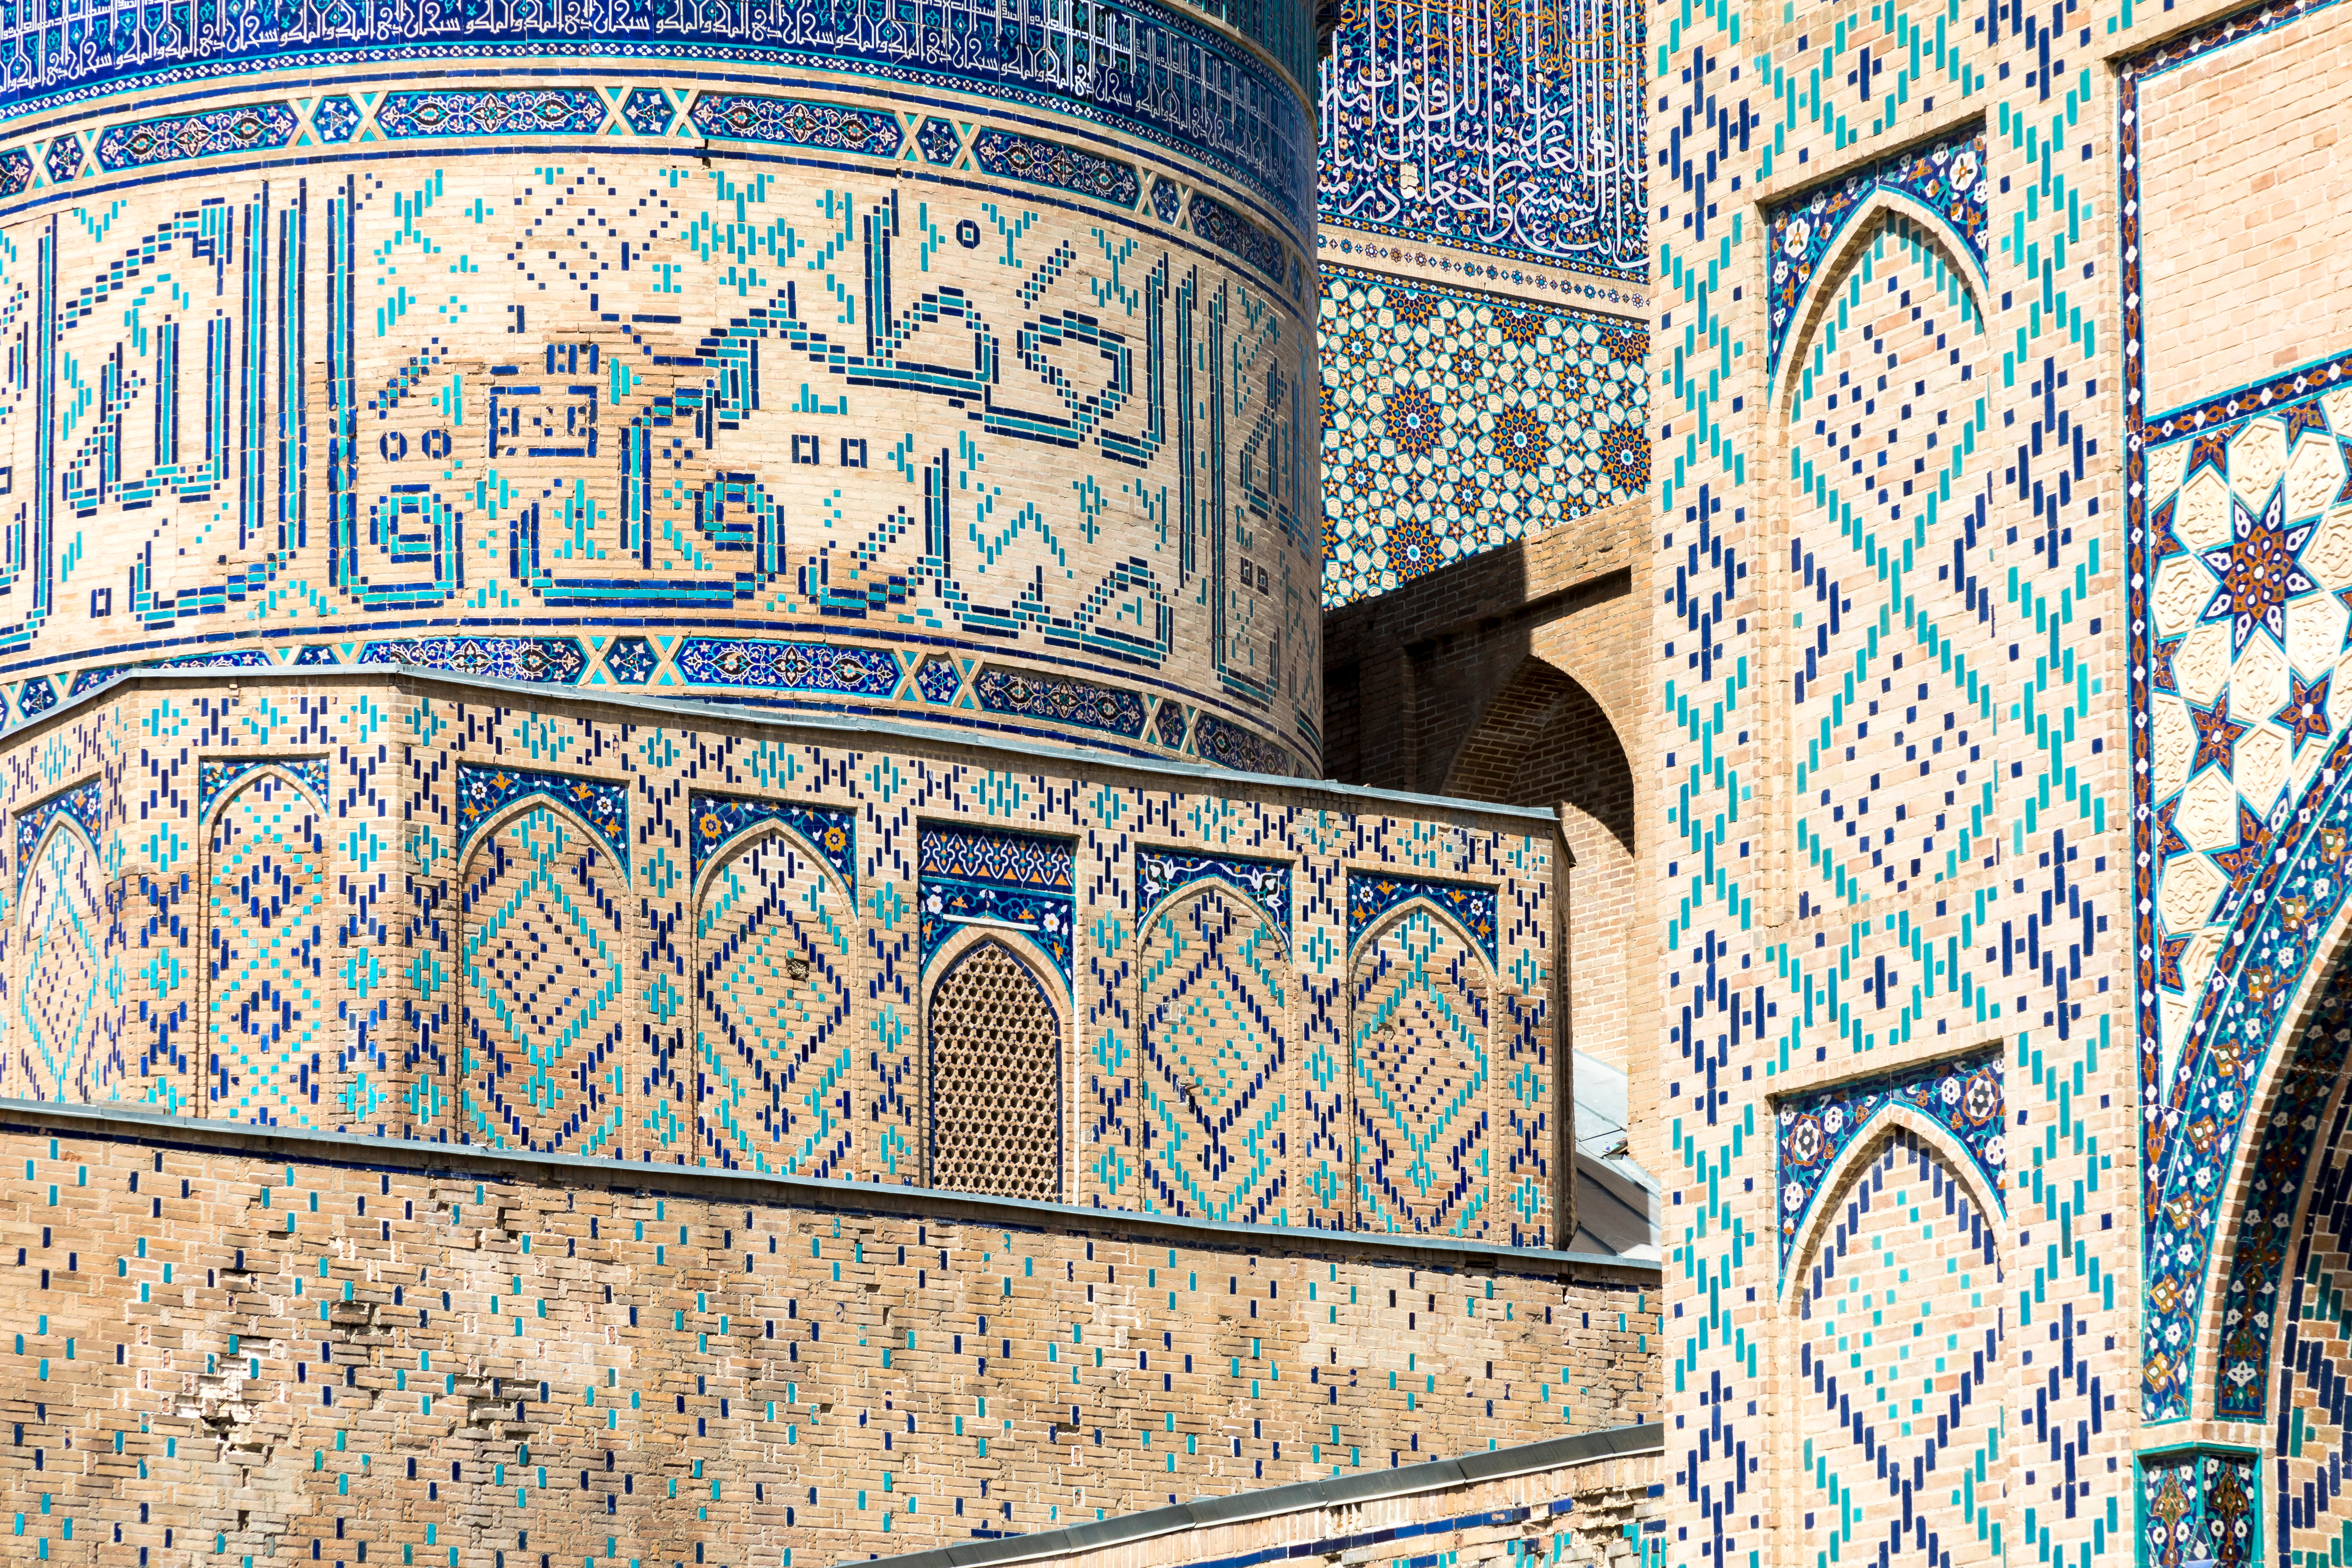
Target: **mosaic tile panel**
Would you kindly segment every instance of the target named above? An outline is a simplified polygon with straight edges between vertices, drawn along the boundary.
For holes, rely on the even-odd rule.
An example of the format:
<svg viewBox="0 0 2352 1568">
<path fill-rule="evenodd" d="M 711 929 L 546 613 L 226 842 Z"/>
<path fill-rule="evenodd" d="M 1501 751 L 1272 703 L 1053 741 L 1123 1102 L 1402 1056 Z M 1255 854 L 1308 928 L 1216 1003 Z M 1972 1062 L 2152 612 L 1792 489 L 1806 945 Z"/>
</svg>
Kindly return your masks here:
<svg viewBox="0 0 2352 1568">
<path fill-rule="evenodd" d="M 857 889 L 855 812 L 779 800 L 744 798 L 695 794 L 688 802 L 692 826 L 692 868 L 696 875 L 735 841 L 770 823 L 789 829 L 828 868 L 844 889 L 853 893 Z"/>
<path fill-rule="evenodd" d="M 387 93 L 374 109 L 373 121 L 379 132 L 393 140 L 490 135 L 547 135 L 592 133 L 603 126 L 607 107 L 593 89 L 524 89 L 491 90 L 444 90 Z"/>
<path fill-rule="evenodd" d="M 1618 319 L 1325 266 L 1320 311 L 1325 510 L 1323 601 L 1331 608 L 1398 587 L 1442 566 L 1642 495 L 1650 481 L 1645 327 Z"/>
<path fill-rule="evenodd" d="M 2255 1455 L 2243 1449 L 2190 1447 L 2144 1456 L 2139 1462 L 2139 1562 L 2143 1568 L 2249 1568 L 2259 1560 L 2261 1498 Z"/>
<path fill-rule="evenodd" d="M 625 875 L 628 865 L 628 786 L 617 781 L 479 763 L 460 763 L 457 770 L 457 815 L 460 828 L 458 847 L 462 850 L 478 831 L 515 803 L 536 797 L 555 801 L 603 840 L 607 850 Z"/>
<path fill-rule="evenodd" d="M 1089 682 L 983 665 L 973 677 L 972 690 L 982 710 L 1037 717 L 1132 738 L 1142 735 L 1145 721 L 1144 699 L 1135 691 L 1097 686 Z"/>
<path fill-rule="evenodd" d="M 1276 935 L 1287 942 L 1292 931 L 1292 866 L 1286 863 L 1145 847 L 1135 851 L 1136 909 L 1139 916 L 1146 916 L 1199 882 L 1211 881 L 1226 882 L 1265 912 Z"/>
<path fill-rule="evenodd" d="M 2263 1399 L 2250 1341 L 2280 1246 L 2274 1224 L 2224 1227 L 2222 1182 L 2244 1140 L 2302 977 L 2327 960 L 2319 940 L 2344 900 L 2352 803 L 2343 800 L 2342 770 L 2352 754 L 2330 693 L 2346 637 L 2340 591 L 2352 586 L 2339 527 L 2351 511 L 2338 500 L 2352 468 L 2336 429 L 2352 430 L 2352 393 L 2303 390 L 2286 377 L 2268 396 L 2188 412 L 2142 428 L 2135 438 L 2135 647 L 2136 837 L 2147 868 L 2137 922 L 2137 1006 L 2147 1160 L 2142 1197 L 2148 1217 L 2144 1379 L 2155 1410 L 2185 1414 L 2194 1399 L 2196 1325 L 2209 1306 L 2222 1312 L 2226 1361 L 2208 1370 L 2214 1401 L 2237 1410 Z M 2274 1189 L 2297 1154 L 2294 1131 L 2264 1124 L 2250 1151 L 2254 1179 Z M 2221 1235 L 2249 1251 L 2245 1273 L 2232 1261 L 2227 1299 L 2208 1304 L 2203 1271 Z M 2322 1093 L 2295 1047 L 2278 1068 L 2283 1106 Z"/>
<path fill-rule="evenodd" d="M 700 134 L 813 148 L 831 149 L 895 157 L 903 141 L 903 130 L 895 118 L 884 113 L 842 106 L 745 94 L 698 94 L 688 118 Z"/>
<path fill-rule="evenodd" d="M 1845 1153 L 1890 1123 L 1889 1111 L 1903 1108 L 1949 1135 L 1969 1156 L 1996 1205 L 2001 1206 L 2006 1166 L 2001 1058 L 1996 1050 L 1923 1065 L 1908 1070 L 1781 1099 L 1775 1106 L 1780 1213 L 1780 1258 L 1785 1270 L 1829 1178 Z"/>
<path fill-rule="evenodd" d="M 1770 253 L 1770 366 L 1776 370 L 1799 323 L 1798 313 L 1811 285 L 1841 240 L 1848 237 L 1851 221 L 1874 194 L 1883 192 L 1905 200 L 1937 218 L 1962 245 L 1962 259 L 1983 266 L 1990 175 L 1987 171 L 1985 137 L 1982 132 L 1911 150 L 1865 168 L 1797 202 L 1769 211 L 1768 238 Z"/>
<path fill-rule="evenodd" d="M 1133 165 L 1058 143 L 991 128 L 984 128 L 971 140 L 971 152 L 974 163 L 985 172 L 1082 195 L 1125 208 L 1134 208 L 1140 196 L 1139 177 Z"/>
<path fill-rule="evenodd" d="M 1424 901 L 1445 912 L 1466 931 L 1478 951 L 1492 962 L 1496 959 L 1498 913 L 1496 891 L 1495 888 L 1443 882 L 1388 873 L 1350 870 L 1348 880 L 1348 942 L 1352 950 L 1390 911 L 1412 901 Z"/>
<path fill-rule="evenodd" d="M 2282 1323 L 2278 1294 L 2301 1220 L 2307 1228 L 2334 1210 L 2342 1179 L 2336 1151 L 2346 1115 L 2340 1098 L 2348 1047 L 2352 1047 L 2352 970 L 2338 959 L 2314 996 L 2310 1016 L 2293 1039 L 2254 1143 L 2242 1202 L 2220 1244 L 2226 1262 L 2214 1382 L 2214 1412 L 2217 1418 L 2260 1421 L 2266 1415 Z M 2168 1326 L 2187 1334 L 2178 1302 L 2168 1298 Z M 2315 1170 L 2314 1150 L 2328 1150 Z"/>
<path fill-rule="evenodd" d="M 481 841 L 465 864 L 460 905 L 464 924 L 459 963 L 463 1015 L 457 1121 L 465 1140 L 498 1146 L 620 1158 L 625 1086 L 622 1066 L 627 881 L 603 835 L 563 810 L 534 805 L 507 821 Z"/>
<path fill-rule="evenodd" d="M 231 789 L 257 772 L 264 769 L 280 771 L 309 791 L 313 801 L 323 808 L 329 804 L 329 764 L 324 757 L 254 758 L 217 757 L 204 759 L 199 766 L 197 816 L 209 816 L 213 806 Z"/>
<path fill-rule="evenodd" d="M 845 1126 L 851 1116 L 855 915 L 848 884 L 796 840 L 771 833 L 726 858 L 705 886 L 696 912 L 697 1073 L 700 1148 L 709 1161 L 730 1168 L 832 1178 L 844 1173 L 852 1146 Z"/>
<path fill-rule="evenodd" d="M 368 642 L 360 649 L 358 664 L 404 664 L 518 680 L 566 683 L 578 682 L 587 666 L 586 655 L 577 638 L 499 637 L 423 637 Z"/>
<path fill-rule="evenodd" d="M 274 149 L 291 143 L 299 122 L 291 105 L 275 101 L 108 127 L 96 140 L 96 156 L 100 167 L 109 172 L 167 163 L 216 153 Z"/>
<path fill-rule="evenodd" d="M 297 1129 L 365 1122 L 375 1091 L 347 1058 L 350 1042 L 337 1027 L 326 967 L 331 924 L 327 816 L 321 795 L 267 766 L 245 771 L 212 816 L 208 827 L 205 923 L 207 1114 Z M 293 771 L 325 773 L 323 761 Z"/>
<path fill-rule="evenodd" d="M 106 831 L 103 789 L 99 780 L 89 779 L 39 800 L 15 814 L 15 858 L 20 895 L 41 841 L 54 825 L 61 821 L 72 823 L 83 834 L 85 844 L 93 847 L 104 841 Z"/>
</svg>

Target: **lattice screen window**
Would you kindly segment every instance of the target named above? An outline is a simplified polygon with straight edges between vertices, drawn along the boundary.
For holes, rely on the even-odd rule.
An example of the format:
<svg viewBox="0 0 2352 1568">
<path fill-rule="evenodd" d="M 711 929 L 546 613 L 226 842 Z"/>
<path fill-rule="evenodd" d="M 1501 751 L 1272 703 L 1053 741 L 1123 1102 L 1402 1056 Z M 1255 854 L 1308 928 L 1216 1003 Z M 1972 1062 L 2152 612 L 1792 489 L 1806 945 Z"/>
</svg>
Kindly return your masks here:
<svg viewBox="0 0 2352 1568">
<path fill-rule="evenodd" d="M 931 1094 L 931 1184 L 947 1189 L 1038 1201 L 1061 1199 L 1060 1032 L 1055 1007 L 1029 970 L 1003 947 L 992 941 L 971 949 L 935 989 L 929 1018 Z"/>
</svg>

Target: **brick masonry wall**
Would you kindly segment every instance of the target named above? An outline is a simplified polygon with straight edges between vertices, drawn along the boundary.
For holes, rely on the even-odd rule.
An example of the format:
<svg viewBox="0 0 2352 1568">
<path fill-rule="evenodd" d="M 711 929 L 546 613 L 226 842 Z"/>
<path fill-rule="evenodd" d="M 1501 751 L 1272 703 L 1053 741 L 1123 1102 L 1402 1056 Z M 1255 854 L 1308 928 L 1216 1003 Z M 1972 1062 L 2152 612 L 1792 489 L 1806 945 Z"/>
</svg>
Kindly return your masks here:
<svg viewBox="0 0 2352 1568">
<path fill-rule="evenodd" d="M 173 1565 L 259 1560 L 530 1568 L 545 1562 L 793 1565 L 1062 1524 L 1209 1495 L 1633 1422 L 1658 1398 L 1656 1271 L 1402 1247 L 1300 1233 L 1190 1231 L 1113 1216 L 684 1171 L 543 1162 L 213 1125 L 101 1123 L 16 1104 L 0 1130 L 0 1320 L 23 1339 L 0 1400 L 0 1517 L 23 1516 L 22 1561 Z"/>
<path fill-rule="evenodd" d="M 1192 1564 L 1203 1568 L 1236 1568 L 1282 1556 L 1345 1564 L 1437 1561 L 1459 1568 L 1504 1568 L 1530 1561 L 1584 1568 L 1651 1568 L 1664 1562 L 1665 1500 L 1659 1454 L 1649 1452 L 1559 1464 L 1497 1479 L 1469 1481 L 1375 1500 L 1303 1507 L 1235 1523 L 1204 1525 L 1116 1545 L 1047 1552 L 1028 1560 L 1072 1568 L 1150 1568 L 1159 1564 Z M 921 1561 L 902 1568 L 946 1568 Z"/>
</svg>

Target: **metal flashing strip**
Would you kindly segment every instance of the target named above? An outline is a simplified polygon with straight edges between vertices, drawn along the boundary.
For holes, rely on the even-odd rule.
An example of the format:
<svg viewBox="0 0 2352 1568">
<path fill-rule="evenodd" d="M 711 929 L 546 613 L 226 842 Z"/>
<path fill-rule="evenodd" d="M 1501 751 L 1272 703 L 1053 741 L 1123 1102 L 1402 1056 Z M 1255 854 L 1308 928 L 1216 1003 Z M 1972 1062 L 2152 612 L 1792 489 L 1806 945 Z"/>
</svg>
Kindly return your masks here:
<svg viewBox="0 0 2352 1568">
<path fill-rule="evenodd" d="M 1 747 L 142 685 L 259 684 L 283 680 L 321 685 L 341 679 L 411 681 L 419 686 L 524 699 L 539 708 L 571 702 L 607 706 L 682 721 L 701 718 L 772 730 L 802 731 L 955 746 L 1018 759 L 1028 766 L 1050 759 L 1093 770 L 1160 775 L 1229 786 L 1239 784 L 1483 816 L 1557 828 L 1559 817 L 1552 811 L 1283 775 L 1262 774 L 1042 743 L 1016 745 L 975 735 L 880 720 L 851 720 L 601 689 L 584 689 L 469 675 L 404 664 L 364 667 L 294 666 L 125 669 L 111 680 L 65 701 L 0 738 Z"/>
<path fill-rule="evenodd" d="M 1663 1453 L 1664 1430 L 1659 1424 L 1644 1424 L 1548 1439 L 1539 1442 L 1342 1478 L 1282 1485 L 1161 1508 L 1048 1531 L 940 1547 L 880 1559 L 848 1559 L 883 1568 L 992 1568 L 1123 1545 L 1185 1531 L 1318 1509 L 1360 1505 L 1388 1498 L 1413 1495 L 1614 1458 Z M 1344 1538 L 1272 1545 L 1233 1560 L 1230 1567 L 1287 1557 L 1326 1556 L 1407 1532 L 1398 1529 Z M 1432 1522 L 1446 1527 L 1462 1521 L 1449 1520 Z"/>
<path fill-rule="evenodd" d="M 465 1173 L 468 1180 L 496 1173 L 542 1184 L 593 1184 L 636 1192 L 852 1214 L 889 1215 L 1025 1230 L 1155 1237 L 1218 1250 L 1368 1257 L 1406 1266 L 1522 1276 L 1562 1276 L 1603 1284 L 1615 1273 L 1628 1288 L 1654 1288 L 1664 1271 L 1661 1261 L 1398 1233 L 1241 1225 L 1139 1212 L 992 1197 L 936 1189 L 526 1152 L 190 1118 L 105 1106 L 0 1098 L 0 1131 L 35 1131 L 45 1136 L 80 1136 L 365 1168 Z"/>
</svg>

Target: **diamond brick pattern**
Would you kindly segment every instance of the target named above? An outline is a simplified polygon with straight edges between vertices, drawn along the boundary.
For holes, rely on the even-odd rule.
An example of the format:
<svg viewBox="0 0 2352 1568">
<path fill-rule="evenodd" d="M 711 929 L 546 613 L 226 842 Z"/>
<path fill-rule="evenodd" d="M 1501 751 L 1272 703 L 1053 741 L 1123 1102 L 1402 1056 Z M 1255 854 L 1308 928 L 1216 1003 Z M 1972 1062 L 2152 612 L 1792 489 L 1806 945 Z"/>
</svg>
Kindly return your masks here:
<svg viewBox="0 0 2352 1568">
<path fill-rule="evenodd" d="M 103 873 L 91 843 L 78 823 L 61 816 L 54 817 L 32 856 L 20 899 L 16 937 L 22 957 L 14 1007 L 13 1096 L 91 1101 L 113 1098 L 106 1089 L 113 1070 L 101 1002 L 109 970 L 102 888 Z"/>
<path fill-rule="evenodd" d="M 1425 908 L 1411 905 L 1365 942 L 1351 978 L 1356 1081 L 1354 1133 L 1359 1224 L 1372 1228 L 1481 1237 L 1498 1221 L 1490 1211 L 1489 975 L 1476 950 L 1459 929 Z"/>
<path fill-rule="evenodd" d="M 1895 1132 L 1837 1198 L 1843 1218 L 1824 1240 L 1801 1295 L 1795 1363 L 1800 1431 L 1810 1458 L 1801 1480 L 1801 1561 L 1990 1564 L 2000 1561 L 1990 1543 L 2001 1510 L 2002 1302 L 1994 1232 L 1959 1182 L 1914 1133 Z"/>
<path fill-rule="evenodd" d="M 251 774 L 215 809 L 209 835 L 205 931 L 209 1060 L 207 1089 L 210 1114 L 268 1124 L 306 1128 L 347 1125 L 370 1120 L 354 1098 L 366 1096 L 331 1023 L 325 969 L 329 886 L 323 809 L 317 796 L 287 773 L 269 767 Z"/>
<path fill-rule="evenodd" d="M 845 1125 L 850 1115 L 854 912 L 845 890 L 826 865 L 782 833 L 770 831 L 719 863 L 706 884 L 696 916 L 699 1145 L 712 1163 L 757 1172 L 827 1177 L 840 1175 L 852 1146 Z"/>
<path fill-rule="evenodd" d="M 461 1134 L 473 1141 L 539 1151 L 617 1156 L 621 1140 L 624 881 L 599 837 L 569 815 L 546 806 L 528 806 L 491 833 L 472 854 L 463 880 Z"/>
<path fill-rule="evenodd" d="M 1285 1194 L 1288 1119 L 1296 1108 L 1286 1057 L 1295 984 L 1285 975 L 1288 952 L 1281 931 L 1242 889 L 1214 881 L 1165 902 L 1150 919 L 1140 956 L 1140 1175 L 1145 1198 L 1156 1209 L 1224 1222 L 1279 1223 Z"/>
</svg>

